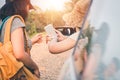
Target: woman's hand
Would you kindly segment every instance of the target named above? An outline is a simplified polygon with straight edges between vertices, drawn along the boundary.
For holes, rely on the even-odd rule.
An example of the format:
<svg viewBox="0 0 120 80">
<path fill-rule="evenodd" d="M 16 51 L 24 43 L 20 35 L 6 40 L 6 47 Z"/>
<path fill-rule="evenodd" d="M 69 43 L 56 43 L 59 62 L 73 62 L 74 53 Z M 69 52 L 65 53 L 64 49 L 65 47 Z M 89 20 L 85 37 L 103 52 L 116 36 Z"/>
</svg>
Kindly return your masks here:
<svg viewBox="0 0 120 80">
<path fill-rule="evenodd" d="M 67 38 L 67 36 L 63 35 L 60 31 L 56 30 L 54 31 L 57 33 L 58 41 L 61 41 Z"/>
<path fill-rule="evenodd" d="M 67 36 L 65 36 L 59 31 L 55 29 L 55 31 L 57 35 L 57 41 L 61 41 L 67 38 Z M 47 43 L 53 39 L 55 37 L 51 35 L 47 35 L 46 38 L 46 43 Z"/>
<path fill-rule="evenodd" d="M 53 39 L 54 38 L 50 35 L 47 35 L 46 38 L 46 43 L 47 43 Z"/>
<path fill-rule="evenodd" d="M 32 44 L 38 43 L 42 41 L 42 34 L 39 34 L 35 35 L 32 39 L 31 38 Z"/>
</svg>

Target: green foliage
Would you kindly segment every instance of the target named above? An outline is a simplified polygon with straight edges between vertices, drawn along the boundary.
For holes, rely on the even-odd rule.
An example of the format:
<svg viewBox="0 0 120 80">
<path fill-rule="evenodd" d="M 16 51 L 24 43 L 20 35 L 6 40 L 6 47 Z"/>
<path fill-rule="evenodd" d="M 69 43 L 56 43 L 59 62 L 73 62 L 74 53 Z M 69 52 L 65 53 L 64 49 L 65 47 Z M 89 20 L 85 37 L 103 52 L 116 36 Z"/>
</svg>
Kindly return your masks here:
<svg viewBox="0 0 120 80">
<path fill-rule="evenodd" d="M 43 27 L 45 26 L 44 19 L 44 17 L 42 13 L 38 13 L 34 11 L 30 11 L 32 12 L 29 12 L 28 19 L 27 17 L 26 24 L 27 25 L 26 29 L 29 35 L 31 35 L 35 33 L 44 31 Z"/>
<path fill-rule="evenodd" d="M 40 12 L 33 11 L 29 12 L 28 18 L 27 18 L 26 22 L 27 28 L 26 28 L 29 35 L 31 35 L 35 33 L 36 32 L 43 32 L 44 31 L 44 27 L 49 24 L 53 24 L 55 26 L 53 27 L 59 26 L 63 26 L 64 24 L 64 20 L 63 22 L 62 17 L 63 13 L 59 11 L 49 10 L 44 11 L 46 12 L 40 11 L 42 12 L 38 11 Z"/>
<path fill-rule="evenodd" d="M 91 46 L 91 42 L 90 44 L 92 36 L 92 35 L 94 28 L 95 27 L 91 27 L 90 23 L 84 31 L 83 29 L 83 33 L 84 37 L 88 37 L 88 44 L 86 46 L 87 51 L 88 51 L 90 46 Z"/>
<path fill-rule="evenodd" d="M 26 29 L 29 35 L 30 36 L 36 33 L 37 33 L 36 28 L 34 24 L 30 24 L 32 25 L 26 27 Z"/>
<path fill-rule="evenodd" d="M 55 26 L 53 27 L 62 26 L 64 25 L 64 22 L 62 18 L 63 12 L 52 10 L 46 10 L 44 13 L 45 18 L 46 22 L 46 24 L 53 24 Z"/>
</svg>

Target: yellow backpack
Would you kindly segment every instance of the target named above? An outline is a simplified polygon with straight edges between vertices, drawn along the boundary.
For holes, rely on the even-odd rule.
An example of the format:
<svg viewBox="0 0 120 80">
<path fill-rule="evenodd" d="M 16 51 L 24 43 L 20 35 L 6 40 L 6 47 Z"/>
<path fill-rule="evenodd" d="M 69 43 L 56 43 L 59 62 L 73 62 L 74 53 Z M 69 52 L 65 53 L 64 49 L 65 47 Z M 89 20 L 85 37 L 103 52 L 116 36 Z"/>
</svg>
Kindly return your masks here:
<svg viewBox="0 0 120 80">
<path fill-rule="evenodd" d="M 16 17 L 20 19 L 24 22 L 23 18 L 22 17 L 18 15 L 13 15 L 15 16 L 11 16 L 10 19 L 9 17 L 6 23 L 5 33 L 4 37 L 4 41 L 2 44 L 0 41 L 0 80 L 17 80 L 13 78 L 14 79 L 10 79 L 17 74 L 17 78 L 18 78 L 22 75 L 25 75 L 26 79 L 29 80 L 38 80 L 24 65 L 22 62 L 16 60 L 16 58 L 14 56 L 13 49 L 10 39 L 10 32 L 11 24 L 14 18 L 16 18 Z"/>
</svg>

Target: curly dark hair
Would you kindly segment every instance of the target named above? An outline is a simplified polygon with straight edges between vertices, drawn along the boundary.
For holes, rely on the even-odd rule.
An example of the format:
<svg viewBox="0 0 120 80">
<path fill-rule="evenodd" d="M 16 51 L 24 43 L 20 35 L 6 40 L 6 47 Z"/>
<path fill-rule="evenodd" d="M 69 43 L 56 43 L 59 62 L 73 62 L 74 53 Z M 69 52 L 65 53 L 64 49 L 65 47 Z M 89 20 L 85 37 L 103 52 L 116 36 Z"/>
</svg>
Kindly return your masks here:
<svg viewBox="0 0 120 80">
<path fill-rule="evenodd" d="M 12 1 L 11 1 L 5 4 L 0 10 L 0 19 L 2 19 L 2 20 L 7 17 L 10 16 L 14 15 L 18 15 L 22 16 L 24 20 L 25 20 L 28 15 L 28 12 L 26 6 L 27 8 L 27 4 L 29 4 L 28 0 L 14 0 Z"/>
</svg>

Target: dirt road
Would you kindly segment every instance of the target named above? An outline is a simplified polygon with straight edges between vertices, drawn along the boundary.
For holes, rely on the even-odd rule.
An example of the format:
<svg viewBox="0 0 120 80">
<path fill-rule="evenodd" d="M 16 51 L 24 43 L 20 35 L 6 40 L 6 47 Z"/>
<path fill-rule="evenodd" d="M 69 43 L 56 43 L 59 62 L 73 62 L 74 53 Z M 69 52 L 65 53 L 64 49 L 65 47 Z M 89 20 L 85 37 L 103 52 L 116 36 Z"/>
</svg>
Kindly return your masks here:
<svg viewBox="0 0 120 80">
<path fill-rule="evenodd" d="M 60 73 L 61 68 L 64 63 L 64 62 L 67 58 L 68 57 L 70 52 L 71 52 L 71 50 L 64 52 L 60 54 L 53 54 L 49 53 L 47 46 L 46 42 L 45 44 L 45 39 L 42 43 L 33 45 L 32 49 L 31 50 L 31 55 L 33 59 L 37 64 L 38 65 L 41 72 L 41 79 L 39 80 L 57 80 L 57 78 Z"/>
</svg>

